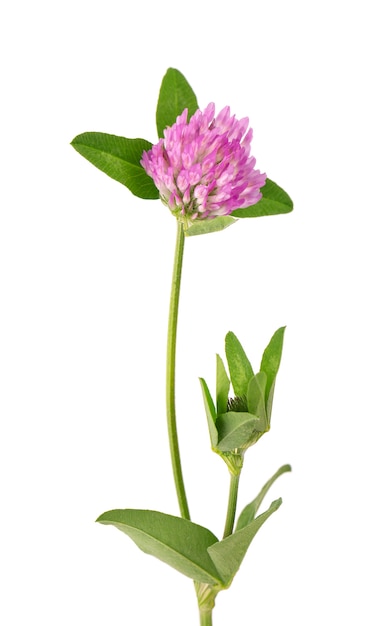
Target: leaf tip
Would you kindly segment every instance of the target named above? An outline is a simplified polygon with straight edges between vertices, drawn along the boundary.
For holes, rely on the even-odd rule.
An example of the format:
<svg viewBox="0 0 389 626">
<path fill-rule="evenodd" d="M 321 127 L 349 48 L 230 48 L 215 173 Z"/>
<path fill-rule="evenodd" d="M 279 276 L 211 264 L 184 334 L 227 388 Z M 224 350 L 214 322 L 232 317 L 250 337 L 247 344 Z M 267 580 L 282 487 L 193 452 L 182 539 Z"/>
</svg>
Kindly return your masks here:
<svg viewBox="0 0 389 626">
<path fill-rule="evenodd" d="M 95 521 L 95 523 L 99 523 L 106 524 L 110 522 L 111 521 L 110 518 L 109 514 L 113 512 L 112 511 L 108 511 L 98 516 L 98 517 Z"/>
<path fill-rule="evenodd" d="M 272 509 L 276 510 L 281 506 L 282 502 L 282 498 L 281 497 L 276 500 L 272 502 L 270 508 L 274 508 Z"/>
</svg>

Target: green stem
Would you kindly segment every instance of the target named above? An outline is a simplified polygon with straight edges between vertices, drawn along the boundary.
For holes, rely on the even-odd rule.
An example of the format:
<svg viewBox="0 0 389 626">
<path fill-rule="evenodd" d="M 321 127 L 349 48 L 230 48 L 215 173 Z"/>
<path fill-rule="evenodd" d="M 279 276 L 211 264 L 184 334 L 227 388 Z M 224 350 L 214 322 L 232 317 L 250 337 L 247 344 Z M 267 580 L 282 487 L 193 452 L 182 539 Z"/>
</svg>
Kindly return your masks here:
<svg viewBox="0 0 389 626">
<path fill-rule="evenodd" d="M 189 520 L 190 516 L 184 484 L 180 456 L 177 431 L 175 400 L 175 377 L 176 355 L 176 347 L 178 312 L 184 245 L 185 238 L 182 223 L 177 220 L 177 234 L 173 270 L 169 315 L 168 326 L 167 353 L 166 378 L 166 402 L 168 433 L 172 466 L 179 507 L 182 517 Z"/>
<path fill-rule="evenodd" d="M 212 626 L 212 610 L 208 610 L 206 611 L 200 611 L 200 626 Z"/>
<path fill-rule="evenodd" d="M 212 626 L 212 612 L 215 605 L 215 599 L 219 591 L 212 586 L 206 583 L 200 583 L 195 581 L 194 583 L 197 596 L 200 618 L 200 626 Z"/>
<path fill-rule="evenodd" d="M 239 483 L 240 473 L 236 475 L 231 473 L 230 476 L 230 485 L 227 512 L 225 525 L 223 539 L 232 534 L 234 525 L 236 511 L 237 499 Z"/>
</svg>

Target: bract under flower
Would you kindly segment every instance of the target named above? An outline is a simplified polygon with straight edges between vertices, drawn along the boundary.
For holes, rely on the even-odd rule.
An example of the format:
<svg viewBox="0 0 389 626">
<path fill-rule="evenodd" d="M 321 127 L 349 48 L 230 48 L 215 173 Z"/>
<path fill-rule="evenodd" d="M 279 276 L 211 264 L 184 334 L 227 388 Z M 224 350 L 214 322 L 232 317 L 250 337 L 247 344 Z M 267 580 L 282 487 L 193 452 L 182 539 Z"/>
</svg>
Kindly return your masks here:
<svg viewBox="0 0 389 626">
<path fill-rule="evenodd" d="M 197 219 L 209 219 L 230 214 L 233 210 L 250 206 L 258 202 L 262 196 L 260 189 L 266 183 L 266 174 L 254 169 L 256 161 L 250 154 L 250 145 L 253 134 L 251 128 L 247 131 L 249 120 L 245 118 L 238 120 L 230 114 L 230 107 L 225 107 L 215 118 L 215 105 L 211 102 L 203 112 L 199 110 L 187 121 L 188 112 L 186 108 L 172 126 L 165 129 L 163 138 L 147 152 L 143 153 L 141 163 L 148 175 L 152 177 L 162 200 L 177 217 L 185 222 Z"/>
</svg>

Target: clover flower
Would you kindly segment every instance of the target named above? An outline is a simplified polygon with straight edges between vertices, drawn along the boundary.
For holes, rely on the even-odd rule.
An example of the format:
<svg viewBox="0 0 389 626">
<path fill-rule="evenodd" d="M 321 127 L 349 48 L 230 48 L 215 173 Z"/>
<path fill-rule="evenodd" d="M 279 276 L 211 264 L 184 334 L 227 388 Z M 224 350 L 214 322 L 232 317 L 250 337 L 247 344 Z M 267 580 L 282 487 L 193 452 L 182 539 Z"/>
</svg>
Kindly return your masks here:
<svg viewBox="0 0 389 626">
<path fill-rule="evenodd" d="M 179 220 L 209 219 L 229 214 L 236 209 L 250 206 L 258 202 L 262 196 L 260 189 L 266 183 L 266 174 L 254 169 L 257 160 L 250 154 L 250 145 L 253 134 L 252 129 L 247 130 L 249 121 L 247 117 L 239 120 L 230 114 L 230 107 L 224 107 L 215 118 L 215 105 L 211 102 L 203 111 L 197 110 L 188 123 L 188 109 L 178 116 L 175 124 L 165 129 L 163 138 L 148 151 L 143 153 L 141 163 L 148 175 L 152 177 L 162 200 Z"/>
<path fill-rule="evenodd" d="M 258 372 L 254 369 L 236 335 L 229 330 L 225 338 L 226 367 L 222 358 L 217 354 L 215 392 L 213 398 L 205 379 L 200 380 L 212 450 L 222 458 L 230 473 L 230 484 L 223 538 L 220 542 L 212 531 L 191 521 L 181 464 L 175 404 L 176 390 L 176 347 L 178 316 L 185 236 L 204 234 L 222 230 L 239 219 L 287 213 L 293 209 L 293 201 L 280 187 L 255 168 L 256 161 L 250 154 L 252 130 L 248 128 L 248 117 L 238 121 L 227 106 L 215 117 L 215 106 L 211 103 L 202 111 L 198 110 L 197 99 L 185 77 L 177 69 L 169 68 L 162 81 L 156 113 L 157 130 L 163 138 L 154 146 L 146 139 L 125 137 L 96 132 L 87 132 L 77 136 L 72 142 L 75 149 L 103 172 L 126 187 L 138 198 L 155 201 L 160 197 L 176 217 L 177 236 L 174 256 L 167 338 L 166 383 L 166 412 L 171 462 L 181 517 L 147 509 L 116 509 L 105 512 L 96 519 L 99 523 L 112 525 L 129 536 L 140 549 L 159 559 L 194 581 L 201 624 L 211 625 L 215 599 L 220 591 L 229 588 L 254 537 L 263 524 L 280 506 L 281 498 L 274 500 L 266 511 L 258 514 L 259 508 L 270 487 L 279 476 L 291 470 L 290 465 L 283 465 L 265 484 L 259 493 L 242 511 L 236 521 L 239 480 L 246 452 L 270 429 L 274 390 L 281 360 L 285 326 L 276 330 L 263 353 Z M 203 455 L 199 449 L 196 459 L 201 465 Z M 230 243 L 230 256 L 239 256 Z M 213 488 L 217 490 L 216 482 L 211 479 Z"/>
</svg>

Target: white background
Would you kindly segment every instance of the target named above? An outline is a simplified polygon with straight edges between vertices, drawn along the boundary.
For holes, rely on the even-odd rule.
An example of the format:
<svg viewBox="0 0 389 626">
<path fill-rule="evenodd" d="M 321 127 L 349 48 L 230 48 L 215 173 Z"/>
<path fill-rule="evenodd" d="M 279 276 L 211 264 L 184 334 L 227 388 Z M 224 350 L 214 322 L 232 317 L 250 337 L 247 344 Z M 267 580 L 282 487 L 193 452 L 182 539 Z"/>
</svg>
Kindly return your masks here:
<svg viewBox="0 0 389 626">
<path fill-rule="evenodd" d="M 229 480 L 223 462 L 211 452 L 197 377 L 204 376 L 213 388 L 215 352 L 222 353 L 225 332 L 235 331 L 255 365 L 274 330 L 287 324 L 282 366 L 277 384 L 271 432 L 247 453 L 238 507 L 245 505 L 279 466 L 289 461 L 294 471 L 279 478 L 266 502 L 282 495 L 284 504 L 259 532 L 230 590 L 219 595 L 213 624 L 313 625 L 388 624 L 387 458 L 388 426 L 387 188 L 388 170 L 387 21 L 384 2 L 279 2 L 119 2 L 9 2 L 0 18 L 1 74 L 1 353 L 1 622 L 8 626 L 51 626 L 162 623 L 191 626 L 199 622 L 191 581 L 143 553 L 121 532 L 93 523 L 99 514 L 112 508 L 148 508 L 178 513 L 170 470 L 164 412 L 165 333 L 176 222 L 160 202 L 142 201 L 84 161 L 68 144 L 77 133 L 93 130 L 156 141 L 154 117 L 160 83 L 168 67 L 177 67 L 190 82 L 202 107 L 214 100 L 218 110 L 228 103 L 239 118 L 248 115 L 254 131 L 253 151 L 259 167 L 286 189 L 296 204 L 290 215 L 242 221 L 224 232 L 186 240 L 178 352 L 178 412 L 184 469 L 192 518 L 221 536 Z"/>
</svg>

